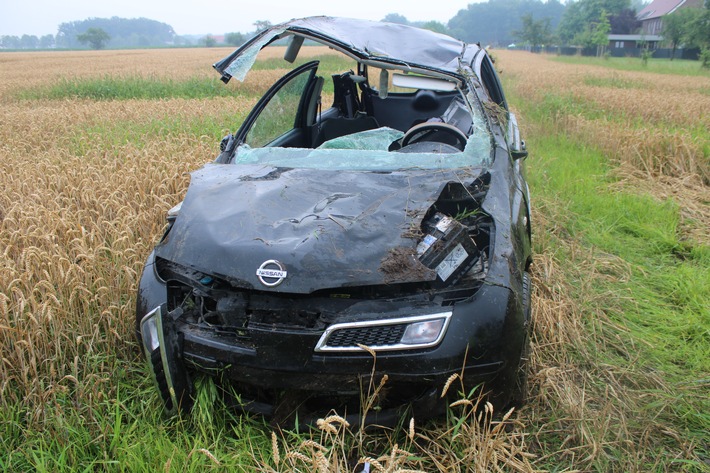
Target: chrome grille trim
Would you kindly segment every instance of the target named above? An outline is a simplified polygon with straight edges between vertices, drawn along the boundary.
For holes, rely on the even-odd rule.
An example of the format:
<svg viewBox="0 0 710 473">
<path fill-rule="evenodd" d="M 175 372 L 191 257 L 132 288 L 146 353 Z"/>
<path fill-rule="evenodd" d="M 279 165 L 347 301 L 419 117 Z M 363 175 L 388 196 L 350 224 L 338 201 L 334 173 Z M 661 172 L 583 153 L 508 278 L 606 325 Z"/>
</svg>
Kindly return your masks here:
<svg viewBox="0 0 710 473">
<path fill-rule="evenodd" d="M 410 350 L 428 348 L 438 345 L 443 338 L 447 330 L 452 313 L 451 311 L 421 315 L 417 316 L 343 323 L 334 324 L 328 327 L 321 336 L 316 346 L 314 351 L 320 353 L 327 353 L 342 352 L 349 353 L 367 351 L 357 345 L 345 346 L 329 346 L 328 342 L 333 334 L 338 331 L 355 330 L 360 331 L 368 328 L 375 329 L 379 327 L 390 329 L 394 326 L 405 326 L 416 323 L 441 319 L 445 320 L 438 337 L 433 342 L 418 344 L 410 344 L 396 343 L 380 345 L 366 345 L 371 349 L 375 351 L 385 351 Z"/>
</svg>

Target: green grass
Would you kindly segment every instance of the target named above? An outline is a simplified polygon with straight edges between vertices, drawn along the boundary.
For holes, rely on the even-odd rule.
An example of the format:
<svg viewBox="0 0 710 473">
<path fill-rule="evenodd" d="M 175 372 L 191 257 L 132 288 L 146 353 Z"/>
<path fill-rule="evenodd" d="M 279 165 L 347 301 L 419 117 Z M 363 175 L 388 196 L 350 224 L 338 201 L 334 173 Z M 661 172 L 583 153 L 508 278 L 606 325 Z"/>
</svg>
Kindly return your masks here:
<svg viewBox="0 0 710 473">
<path fill-rule="evenodd" d="M 209 395 L 201 394 L 195 414 L 187 418 L 165 419 L 142 361 L 132 357 L 120 361 L 127 369 L 118 369 L 114 395 L 83 410 L 74 406 L 70 395 L 65 398 L 66 405 L 48 406 L 44 432 L 28 430 L 21 418 L 28 413 L 21 410 L 3 410 L 0 414 L 0 470 L 9 472 L 144 471 L 183 471 L 200 473 L 206 471 L 244 471 L 245 465 L 253 464 L 252 454 L 269 458 L 270 444 L 267 427 L 262 420 L 235 415 L 223 406 L 211 410 Z M 127 347 L 129 356 L 137 353 L 137 347 Z"/>
<path fill-rule="evenodd" d="M 357 65 L 355 61 L 341 54 L 327 54 L 308 57 L 300 57 L 292 64 L 288 63 L 279 57 L 262 60 L 257 61 L 251 69 L 256 70 L 291 69 L 306 63 L 316 60 L 320 62 L 319 67 L 319 71 L 326 76 L 333 73 L 344 72 L 350 70 L 356 70 Z"/>
<path fill-rule="evenodd" d="M 333 83 L 331 79 L 331 75 L 344 73 L 348 71 L 357 72 L 357 65 L 355 61 L 341 54 L 326 54 L 310 57 L 300 57 L 291 65 L 279 57 L 257 61 L 252 68 L 253 71 L 282 69 L 289 70 L 296 67 L 315 60 L 319 61 L 317 74 L 325 79 L 322 92 L 324 94 L 333 94 Z"/>
<path fill-rule="evenodd" d="M 535 123 L 536 132 L 525 135 L 531 153 L 526 166 L 532 195 L 535 255 L 551 255 L 561 267 L 565 293 L 582 309 L 585 337 L 580 347 L 536 347 L 547 357 L 557 350 L 567 350 L 580 374 L 579 384 L 594 400 L 619 397 L 616 407 L 629 416 L 624 422 L 609 414 L 610 431 L 596 430 L 595 419 L 574 419 L 557 400 L 548 405 L 532 400 L 522 415 L 528 424 L 521 429 L 537 469 L 597 471 L 708 471 L 701 461 L 710 457 L 707 434 L 710 429 L 710 315 L 706 304 L 710 297 L 710 247 L 682 238 L 679 210 L 682 203 L 616 187 L 612 162 L 593 146 L 572 140 L 552 122 L 558 114 L 579 114 L 594 120 L 607 115 L 594 107 L 559 93 L 549 93 L 539 104 L 515 96 L 514 84 L 507 84 L 508 96 L 528 123 Z M 38 424 L 31 420 L 34 413 L 20 403 L 0 411 L 0 471 L 170 471 L 255 471 L 259 463 L 273 464 L 269 429 L 261 418 L 241 417 L 221 405 L 213 384 L 202 379 L 198 384 L 197 406 L 189 418 L 165 419 L 161 414 L 161 405 L 136 344 L 126 333 L 117 352 L 80 360 L 88 365 L 77 381 L 44 387 L 59 392 L 47 405 Z M 126 142 L 142 148 L 156 136 L 205 136 L 216 141 L 244 116 L 227 115 L 218 119 L 171 117 L 141 123 L 115 122 L 79 128 L 67 148 L 82 156 L 88 146 L 118 151 Z M 569 423 L 583 424 L 589 436 L 598 439 L 605 451 L 592 460 L 563 456 L 561 451 L 577 448 L 584 453 L 585 439 L 577 438 Z M 692 442 L 700 461 L 673 460 L 680 443 L 673 435 Z M 444 436 L 447 446 L 457 455 L 469 448 L 467 436 Z M 452 414 L 439 431 L 460 432 L 467 424 Z M 387 452 L 387 437 L 368 444 L 369 454 Z M 286 431 L 283 437 L 296 446 L 310 435 Z M 626 376 L 617 386 L 607 382 L 606 372 Z M 645 379 L 654 376 L 662 377 L 669 389 L 662 389 Z M 404 445 L 401 435 L 392 435 L 391 442 Z M 94 373 L 112 372 L 110 380 L 101 378 Z M 610 434 L 629 429 L 619 440 Z M 625 394 L 612 392 L 621 386 L 629 391 Z M 358 449 L 351 438 L 346 447 L 338 447 Z M 695 130 L 700 139 L 708 131 Z M 128 91 L 122 97 L 135 98 Z"/>
<path fill-rule="evenodd" d="M 590 86 L 601 87 L 628 89 L 642 89 L 648 86 L 645 82 L 628 80 L 621 77 L 617 74 L 610 77 L 604 77 L 584 76 L 583 83 Z"/>
<path fill-rule="evenodd" d="M 200 99 L 216 97 L 245 96 L 242 87 L 223 84 L 215 72 L 215 78 L 191 78 L 176 80 L 168 78 L 133 76 L 106 76 L 98 78 L 62 78 L 54 84 L 39 88 L 19 90 L 15 95 L 18 99 L 29 100 L 62 100 L 66 99 L 111 100 L 128 100 L 133 99 L 156 100 L 173 98 Z M 316 60 L 320 61 L 319 74 L 327 78 L 334 73 L 347 71 L 356 67 L 355 62 L 344 56 L 331 54 L 308 58 L 299 59 L 293 65 L 286 62 L 280 57 L 256 62 L 252 70 L 290 69 L 297 65 Z M 332 81 L 327 80 L 323 92 L 332 93 Z M 254 92 L 248 92 L 247 96 L 258 96 Z"/>
<path fill-rule="evenodd" d="M 649 59 L 645 67 L 640 58 L 618 58 L 614 57 L 606 59 L 593 57 L 571 56 L 550 56 L 553 60 L 568 64 L 595 65 L 620 70 L 642 72 L 651 72 L 665 74 L 671 74 L 697 76 L 710 76 L 710 70 L 701 67 L 701 63 L 696 61 L 677 59 L 670 61 L 670 59 L 659 59 L 653 58 Z"/>
<path fill-rule="evenodd" d="M 659 201 L 650 196 L 611 190 L 603 155 L 593 150 L 581 150 L 561 137 L 531 139 L 540 158 L 530 163 L 530 186 L 543 199 L 550 199 L 563 205 L 568 217 L 562 224 L 570 238 L 578 240 L 588 249 L 620 258 L 630 269 L 631 278 L 626 282 L 613 281 L 609 286 L 601 285 L 595 288 L 621 305 L 613 317 L 631 324 L 636 335 L 649 342 L 648 353 L 665 369 L 674 373 L 679 363 L 694 373 L 710 373 L 710 311 L 707 306 L 710 295 L 710 248 L 681 240 L 678 228 L 680 218 L 678 204 L 672 201 Z M 545 252 L 554 251 L 554 246 L 540 249 Z"/>
<path fill-rule="evenodd" d="M 128 76 L 123 77 L 106 76 L 99 78 L 62 78 L 55 84 L 46 87 L 19 91 L 16 96 L 21 99 L 61 100 L 66 99 L 114 100 L 144 99 L 153 100 L 174 98 L 197 99 L 216 97 L 235 96 L 233 88 L 225 86 L 217 77 L 210 79 L 193 78 L 182 80 L 177 80 L 154 77 Z"/>
<path fill-rule="evenodd" d="M 680 202 L 665 200 L 616 186 L 611 161 L 595 147 L 571 140 L 555 121 L 555 116 L 571 114 L 594 120 L 603 118 L 593 106 L 572 100 L 562 92 L 547 94 L 541 102 L 533 103 L 510 94 L 526 122 L 535 124 L 536 133 L 525 135 L 531 156 L 527 164 L 529 182 L 536 210 L 541 217 L 533 231 L 535 253 L 552 255 L 560 265 L 572 299 L 589 318 L 584 320 L 588 347 L 576 355 L 579 367 L 590 373 L 598 373 L 599 380 L 586 388 L 599 397 L 608 389 L 600 365 L 628 371 L 630 392 L 648 402 L 639 402 L 628 422 L 631 432 L 641 432 L 653 425 L 665 426 L 696 446 L 696 455 L 707 460 L 710 456 L 707 433 L 710 429 L 710 333 L 710 247 L 684 238 L 680 228 Z M 642 448 L 652 449 L 651 457 L 662 458 L 678 445 L 670 439 L 660 436 Z M 561 439 L 549 433 L 545 438 L 553 460 Z M 655 465 L 643 464 L 642 469 L 658 471 L 676 465 L 668 458 Z M 644 379 L 659 376 L 669 389 L 659 389 Z M 703 471 L 703 465 L 691 462 L 685 465 L 689 471 Z M 612 467 L 597 460 L 591 468 L 601 471 Z M 699 140 L 708 135 L 707 131 L 695 131 Z M 586 358 L 580 353 L 592 353 L 594 358 Z M 613 62 L 599 62 L 616 68 Z M 603 432 L 591 433 L 603 439 Z"/>
<path fill-rule="evenodd" d="M 71 136 L 67 145 L 68 150 L 78 156 L 84 156 L 90 149 L 119 150 L 128 143 L 141 150 L 159 137 L 166 139 L 173 139 L 179 136 L 187 136 L 198 140 L 206 139 L 212 143 L 216 154 L 218 150 L 219 140 L 228 133 L 234 133 L 240 126 L 246 115 L 242 113 L 228 113 L 218 117 L 207 115 L 200 117 L 193 117 L 171 116 L 140 123 L 128 121 L 111 121 L 77 128 Z"/>
<path fill-rule="evenodd" d="M 541 106 L 550 111 L 553 117 L 558 117 L 566 115 L 581 115 L 592 118 L 602 118 L 607 115 L 605 111 L 601 106 L 570 93 L 555 93 L 549 92 L 543 96 L 543 102 Z"/>
</svg>

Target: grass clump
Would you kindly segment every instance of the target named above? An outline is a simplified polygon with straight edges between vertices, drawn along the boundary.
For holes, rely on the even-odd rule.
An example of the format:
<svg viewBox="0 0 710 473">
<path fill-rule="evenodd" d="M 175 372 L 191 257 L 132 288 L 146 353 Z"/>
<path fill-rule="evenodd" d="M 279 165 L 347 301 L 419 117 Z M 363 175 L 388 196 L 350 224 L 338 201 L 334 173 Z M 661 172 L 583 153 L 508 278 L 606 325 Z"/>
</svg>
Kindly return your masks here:
<svg viewBox="0 0 710 473">
<path fill-rule="evenodd" d="M 138 150 L 143 150 L 152 143 L 159 136 L 166 140 L 197 140 L 204 142 L 206 146 L 212 146 L 216 157 L 219 142 L 227 133 L 236 131 L 244 118 L 243 114 L 225 113 L 222 117 L 206 116 L 198 117 L 168 116 L 143 122 L 116 121 L 79 127 L 72 135 L 68 144 L 68 148 L 75 156 L 82 156 L 93 150 L 102 150 L 113 153 L 118 153 L 128 142 Z M 224 128 L 231 125 L 233 129 Z"/>
<path fill-rule="evenodd" d="M 710 75 L 710 71 L 702 68 L 699 61 L 676 59 L 672 61 L 668 59 L 653 58 L 648 54 L 645 62 L 641 60 L 629 60 L 632 58 L 623 58 L 619 57 L 603 58 L 575 56 L 550 56 L 549 59 L 561 63 L 576 65 L 597 65 L 607 67 L 612 69 L 636 72 L 651 72 L 661 74 L 666 74 L 688 76 L 706 76 Z"/>
<path fill-rule="evenodd" d="M 76 99 L 100 101 L 117 100 L 159 100 L 179 98 L 195 100 L 222 97 L 258 97 L 270 83 L 291 68 L 313 60 L 320 60 L 319 73 L 327 77 L 331 74 L 353 69 L 356 65 L 353 61 L 341 55 L 325 54 L 316 56 L 301 58 L 293 65 L 285 62 L 282 58 L 274 57 L 256 62 L 243 86 L 235 81 L 225 84 L 214 74 L 214 78 L 200 77 L 192 77 L 177 79 L 162 77 L 156 75 L 147 77 L 140 75 L 107 75 L 100 77 L 60 77 L 51 85 L 38 86 L 28 89 L 20 89 L 15 92 L 15 97 L 24 100 L 55 100 Z M 327 80 L 324 93 L 332 93 L 332 83 Z M 260 84 L 254 84 L 254 76 Z M 273 73 L 279 73 L 276 77 Z"/>
<path fill-rule="evenodd" d="M 642 81 L 625 78 L 618 75 L 613 75 L 609 77 L 585 76 L 583 80 L 585 85 L 596 87 L 604 87 L 628 89 L 640 89 L 645 87 L 648 85 Z"/>
<path fill-rule="evenodd" d="M 252 68 L 253 71 L 268 70 L 273 70 L 277 69 L 282 70 L 286 68 L 291 69 L 311 61 L 319 61 L 319 70 L 323 74 L 330 74 L 354 70 L 357 66 L 355 61 L 341 54 L 321 54 L 313 56 L 307 54 L 301 55 L 291 64 L 284 61 L 283 57 L 271 57 L 255 62 Z"/>
<path fill-rule="evenodd" d="M 645 166 L 614 148 L 615 128 L 627 125 L 627 104 L 620 99 L 602 115 L 592 106 L 570 107 L 570 93 L 561 85 L 558 80 L 541 81 L 538 96 L 515 96 L 526 84 L 510 82 L 508 90 L 528 125 L 525 135 L 532 158 L 528 164 L 529 183 L 534 197 L 533 238 L 537 257 L 535 267 L 537 298 L 534 317 L 536 345 L 555 346 L 554 350 L 533 350 L 534 368 L 533 384 L 538 397 L 532 404 L 528 427 L 538 431 L 533 446 L 541 455 L 535 467 L 555 469 L 559 464 L 572 464 L 583 470 L 608 471 L 702 471 L 710 456 L 707 389 L 710 370 L 710 310 L 710 272 L 707 237 L 699 236 L 684 216 L 685 208 L 703 195 L 698 177 L 673 164 L 676 154 L 665 152 L 659 159 L 659 166 Z M 699 191 L 686 201 L 658 191 L 672 182 L 676 189 L 681 178 Z M 571 94 L 583 105 L 586 89 Z M 648 133 L 654 124 L 645 125 L 645 141 L 657 139 Z M 648 185 L 630 187 L 639 175 Z M 644 171 L 630 171 L 635 165 Z"/>
<path fill-rule="evenodd" d="M 212 79 L 202 78 L 191 78 L 183 80 L 175 80 L 168 78 L 135 76 L 122 77 L 112 76 L 106 76 L 98 78 L 61 78 L 53 85 L 22 90 L 16 94 L 18 98 L 28 100 L 52 100 L 79 99 L 103 101 L 110 100 L 128 100 L 132 99 L 155 100 L 174 98 L 197 99 L 234 96 L 236 91 L 228 87 L 217 78 Z"/>
</svg>

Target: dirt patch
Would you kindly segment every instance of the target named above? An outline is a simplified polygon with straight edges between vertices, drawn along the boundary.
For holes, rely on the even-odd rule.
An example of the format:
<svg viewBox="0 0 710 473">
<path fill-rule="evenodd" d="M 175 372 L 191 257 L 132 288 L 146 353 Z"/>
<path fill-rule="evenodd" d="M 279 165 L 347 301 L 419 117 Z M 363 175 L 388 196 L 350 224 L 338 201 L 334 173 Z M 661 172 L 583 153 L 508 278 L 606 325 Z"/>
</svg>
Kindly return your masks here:
<svg viewBox="0 0 710 473">
<path fill-rule="evenodd" d="M 407 227 L 402 234 L 402 238 L 415 240 L 417 241 L 421 239 L 424 235 L 421 228 L 421 224 L 422 220 L 426 213 L 425 209 L 406 209 L 405 212 L 406 217 L 410 220 L 410 222 Z"/>
<path fill-rule="evenodd" d="M 413 223 L 409 228 L 402 233 L 402 238 L 415 240 L 416 241 L 420 240 L 424 235 L 419 225 Z"/>
<path fill-rule="evenodd" d="M 436 273 L 422 264 L 417 257 L 415 248 L 399 247 L 395 247 L 389 251 L 387 255 L 382 261 L 379 269 L 385 276 L 385 283 L 402 282 L 410 282 L 432 280 L 436 277 Z"/>
</svg>

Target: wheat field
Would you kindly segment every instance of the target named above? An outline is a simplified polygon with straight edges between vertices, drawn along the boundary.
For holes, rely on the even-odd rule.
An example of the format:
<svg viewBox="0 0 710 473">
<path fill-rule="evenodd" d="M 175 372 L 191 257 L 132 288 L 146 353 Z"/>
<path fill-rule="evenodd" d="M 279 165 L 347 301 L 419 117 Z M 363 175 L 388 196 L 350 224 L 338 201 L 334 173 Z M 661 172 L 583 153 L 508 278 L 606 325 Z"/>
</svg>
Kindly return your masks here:
<svg viewBox="0 0 710 473">
<path fill-rule="evenodd" d="M 282 70 L 254 70 L 242 88 L 252 94 L 192 99 L 168 98 L 155 100 L 25 99 L 21 92 L 77 79 L 138 76 L 150 78 L 215 78 L 210 65 L 230 52 L 227 48 L 88 52 L 0 53 L 0 372 L 0 409 L 4 410 L 0 464 L 11 470 L 10 454 L 26 455 L 10 432 L 61 438 L 67 435 L 66 412 L 85 423 L 95 443 L 113 429 L 98 413 L 106 411 L 107 402 L 124 396 L 120 388 L 147 383 L 133 332 L 135 293 L 143 262 L 162 230 L 166 211 L 181 200 L 189 181 L 189 172 L 216 157 L 220 137 L 238 126 L 238 122 L 256 102 L 258 92 L 282 74 Z M 496 417 L 493 422 L 462 422 L 463 428 L 405 426 L 404 443 L 387 445 L 381 457 L 370 457 L 384 471 L 409 471 L 428 467 L 442 471 L 545 471 L 553 459 L 562 471 L 590 471 L 610 463 L 610 471 L 641 471 L 641 465 L 667 465 L 654 457 L 661 447 L 693 468 L 699 465 L 695 444 L 674 426 L 659 421 L 633 427 L 641 390 L 649 398 L 672 389 L 662 374 L 614 366 L 585 369 L 597 356 L 585 342 L 590 330 L 627 349 L 626 329 L 602 313 L 592 313 L 596 321 L 588 324 L 589 311 L 571 292 L 562 262 L 544 248 L 535 256 L 534 345 L 531 373 L 533 399 L 522 411 Z M 519 116 L 524 134 L 564 133 L 584 147 L 596 147 L 609 157 L 614 190 L 648 193 L 658 199 L 680 202 L 682 237 L 705 246 L 709 241 L 710 170 L 706 130 L 710 129 L 710 78 L 616 71 L 598 65 L 580 69 L 525 52 L 494 52 L 500 70 L 513 95 L 535 103 L 550 103 L 551 116 L 546 126 Z M 264 433 L 268 459 L 279 470 L 331 471 L 347 458 L 342 423 L 336 417 L 323 423 L 320 436 L 308 441 Z M 632 272 L 625 262 L 612 256 L 591 254 L 571 241 L 569 250 L 586 262 L 597 277 L 622 281 Z M 545 206 L 536 210 L 536 235 L 554 229 L 560 210 Z M 167 457 L 157 460 L 168 471 L 188 471 Z M 226 460 L 207 450 L 207 464 L 217 469 Z M 481 414 L 464 401 L 464 420 Z M 610 446 L 624 457 L 610 462 Z M 263 459 L 255 453 L 253 468 Z M 534 149 L 528 166 L 535 166 Z M 313 56 L 326 51 L 313 48 Z"/>
</svg>

